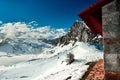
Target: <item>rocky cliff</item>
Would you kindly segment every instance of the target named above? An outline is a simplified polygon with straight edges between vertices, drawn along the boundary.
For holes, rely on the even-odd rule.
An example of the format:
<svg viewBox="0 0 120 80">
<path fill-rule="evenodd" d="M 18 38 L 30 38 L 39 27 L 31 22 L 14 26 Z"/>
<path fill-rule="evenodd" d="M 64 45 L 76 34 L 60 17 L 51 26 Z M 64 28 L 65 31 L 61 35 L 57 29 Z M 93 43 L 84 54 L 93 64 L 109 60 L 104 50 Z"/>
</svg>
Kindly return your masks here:
<svg viewBox="0 0 120 80">
<path fill-rule="evenodd" d="M 70 30 L 67 34 L 57 39 L 56 39 L 58 43 L 62 44 L 66 44 L 65 45 L 69 43 L 71 41 L 76 41 L 74 42 L 78 41 L 87 42 L 91 42 L 94 37 L 94 36 L 91 32 L 87 27 L 84 22 L 75 21 Z"/>
<path fill-rule="evenodd" d="M 89 42 L 91 44 L 95 45 L 98 49 L 103 50 L 103 46 L 102 48 L 98 45 L 101 45 L 102 47 L 102 35 L 101 37 L 98 33 L 98 35 L 94 35 L 87 26 L 84 22 L 76 21 L 75 21 L 73 25 L 71 27 L 67 34 L 56 39 L 52 40 L 46 40 L 46 39 L 42 41 L 53 45 L 58 45 L 56 44 L 62 45 L 60 44 L 66 45 L 70 43 L 70 41 L 74 41 L 73 46 L 76 41 L 83 42 Z"/>
</svg>

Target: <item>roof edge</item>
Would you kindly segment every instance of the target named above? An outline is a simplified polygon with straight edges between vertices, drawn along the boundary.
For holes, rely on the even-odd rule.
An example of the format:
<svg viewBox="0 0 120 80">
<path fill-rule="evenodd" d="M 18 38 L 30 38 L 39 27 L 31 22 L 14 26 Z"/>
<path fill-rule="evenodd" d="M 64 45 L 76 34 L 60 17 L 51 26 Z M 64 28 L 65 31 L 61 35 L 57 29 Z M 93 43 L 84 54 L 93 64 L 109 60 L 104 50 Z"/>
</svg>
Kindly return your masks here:
<svg viewBox="0 0 120 80">
<path fill-rule="evenodd" d="M 78 14 L 79 17 L 83 17 L 84 15 L 91 14 L 95 11 L 101 8 L 107 4 L 113 1 L 114 0 L 100 0 L 100 1 L 94 4 L 85 10 Z"/>
</svg>

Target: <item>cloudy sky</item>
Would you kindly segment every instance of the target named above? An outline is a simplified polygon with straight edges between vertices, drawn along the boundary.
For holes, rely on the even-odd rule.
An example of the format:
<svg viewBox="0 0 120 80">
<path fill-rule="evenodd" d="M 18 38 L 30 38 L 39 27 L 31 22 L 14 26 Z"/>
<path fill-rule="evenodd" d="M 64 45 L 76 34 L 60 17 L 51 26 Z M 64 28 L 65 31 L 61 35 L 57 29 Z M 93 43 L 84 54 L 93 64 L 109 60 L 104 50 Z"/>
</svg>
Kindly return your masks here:
<svg viewBox="0 0 120 80">
<path fill-rule="evenodd" d="M 100 0 L 0 0 L 0 21 L 3 21 L 4 23 L 11 22 L 16 22 L 20 21 L 21 22 L 27 22 L 36 21 L 38 22 L 40 26 L 46 26 L 48 25 L 54 28 L 65 28 L 63 27 L 67 28 L 71 27 L 71 26 L 75 20 L 80 20 L 80 19 L 77 15 L 77 14 L 85 9 L 91 5 L 95 3 Z"/>
</svg>

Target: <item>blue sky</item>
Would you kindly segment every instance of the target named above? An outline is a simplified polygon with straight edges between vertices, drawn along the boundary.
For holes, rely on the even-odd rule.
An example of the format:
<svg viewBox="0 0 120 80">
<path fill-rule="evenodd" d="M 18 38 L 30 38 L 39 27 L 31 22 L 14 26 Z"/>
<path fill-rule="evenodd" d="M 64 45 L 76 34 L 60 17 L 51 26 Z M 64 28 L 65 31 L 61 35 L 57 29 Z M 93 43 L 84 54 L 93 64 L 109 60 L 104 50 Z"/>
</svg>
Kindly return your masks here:
<svg viewBox="0 0 120 80">
<path fill-rule="evenodd" d="M 98 1 L 100 0 L 0 0 L 0 20 L 4 22 L 4 23 L 11 22 L 19 22 L 17 21 L 26 22 L 37 21 L 40 27 L 41 26 L 46 26 L 48 25 L 54 28 L 67 28 L 71 27 L 74 21 L 76 20 L 80 20 L 80 19 L 77 15 L 77 14 Z"/>
</svg>

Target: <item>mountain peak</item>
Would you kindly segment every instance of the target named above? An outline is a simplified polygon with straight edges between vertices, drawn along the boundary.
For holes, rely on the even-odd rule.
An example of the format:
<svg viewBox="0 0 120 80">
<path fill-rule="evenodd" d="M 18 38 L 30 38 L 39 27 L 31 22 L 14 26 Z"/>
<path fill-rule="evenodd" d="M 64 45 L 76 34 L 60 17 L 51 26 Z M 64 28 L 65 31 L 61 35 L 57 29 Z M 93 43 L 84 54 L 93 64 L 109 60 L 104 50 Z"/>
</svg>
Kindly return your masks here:
<svg viewBox="0 0 120 80">
<path fill-rule="evenodd" d="M 84 22 L 79 22 L 81 21 L 76 20 L 71 27 L 70 31 L 64 36 L 63 36 L 59 38 L 58 37 L 58 42 L 61 44 L 67 44 L 71 41 L 75 41 L 76 42 L 77 41 L 88 42 L 92 40 L 93 36 L 93 35 L 89 29 L 87 28 L 86 27 L 86 26 Z"/>
<path fill-rule="evenodd" d="M 77 22 L 79 22 L 79 20 L 74 21 Z"/>
</svg>

